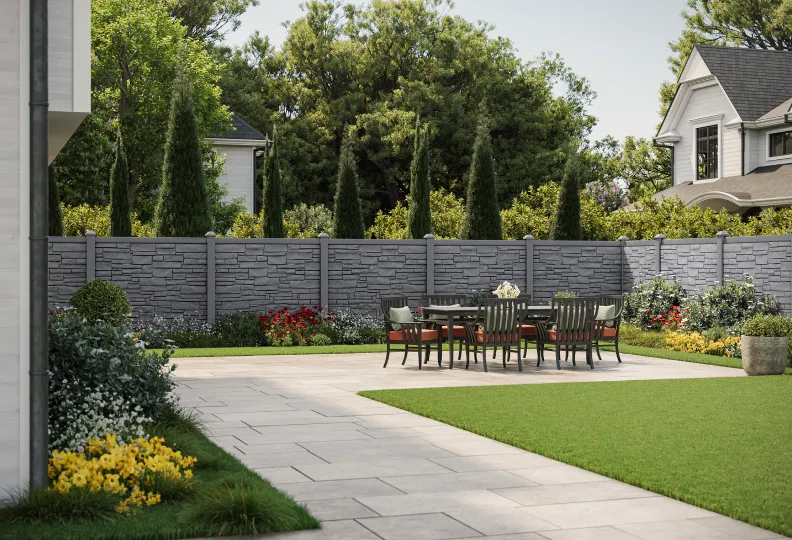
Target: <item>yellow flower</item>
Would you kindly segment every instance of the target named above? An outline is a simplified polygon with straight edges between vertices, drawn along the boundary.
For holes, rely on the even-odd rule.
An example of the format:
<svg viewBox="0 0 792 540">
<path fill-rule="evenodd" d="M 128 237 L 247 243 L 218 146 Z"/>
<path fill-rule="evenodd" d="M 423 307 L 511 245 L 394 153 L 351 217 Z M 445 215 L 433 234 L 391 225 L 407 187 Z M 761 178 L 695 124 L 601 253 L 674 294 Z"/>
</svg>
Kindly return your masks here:
<svg viewBox="0 0 792 540">
<path fill-rule="evenodd" d="M 191 470 L 185 470 L 183 474 L 185 479 L 191 479 L 193 475 L 193 471 Z"/>
<path fill-rule="evenodd" d="M 115 468 L 116 464 L 116 459 L 113 455 L 109 454 L 104 454 L 99 458 L 99 462 L 103 469 L 107 470 Z"/>
<path fill-rule="evenodd" d="M 84 469 L 80 469 L 80 470 L 76 472 L 72 475 L 71 482 L 75 487 L 81 487 L 85 486 L 88 480 L 88 471 Z"/>
</svg>

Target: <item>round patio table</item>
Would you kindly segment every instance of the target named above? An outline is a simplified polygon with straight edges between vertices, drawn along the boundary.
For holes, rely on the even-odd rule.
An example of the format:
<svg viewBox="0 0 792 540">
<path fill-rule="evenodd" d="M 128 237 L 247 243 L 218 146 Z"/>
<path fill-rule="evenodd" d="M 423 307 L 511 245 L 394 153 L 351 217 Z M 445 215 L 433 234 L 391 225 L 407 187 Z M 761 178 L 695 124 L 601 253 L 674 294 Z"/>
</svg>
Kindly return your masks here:
<svg viewBox="0 0 792 540">
<path fill-rule="evenodd" d="M 448 326 L 451 329 L 448 333 L 449 357 L 449 368 L 453 370 L 454 356 L 454 343 L 453 328 L 455 324 L 455 320 L 475 317 L 478 312 L 478 306 L 426 306 L 421 309 L 424 316 L 433 315 L 445 316 L 446 320 L 431 319 L 433 323 L 444 326 Z M 526 320 L 539 320 L 549 318 L 552 312 L 551 305 L 532 305 L 527 307 L 526 312 Z"/>
</svg>

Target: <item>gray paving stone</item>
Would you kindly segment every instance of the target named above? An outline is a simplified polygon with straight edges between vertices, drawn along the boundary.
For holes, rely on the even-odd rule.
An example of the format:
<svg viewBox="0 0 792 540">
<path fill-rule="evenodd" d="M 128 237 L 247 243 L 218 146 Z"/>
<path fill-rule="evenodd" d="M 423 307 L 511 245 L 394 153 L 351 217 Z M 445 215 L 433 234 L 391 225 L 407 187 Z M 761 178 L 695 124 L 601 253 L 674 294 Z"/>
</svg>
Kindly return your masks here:
<svg viewBox="0 0 792 540">
<path fill-rule="evenodd" d="M 248 467 L 253 468 L 294 467 L 326 464 L 326 462 L 318 457 L 308 452 L 274 452 L 272 453 L 259 453 L 246 455 L 241 459 Z"/>
<path fill-rule="evenodd" d="M 384 477 L 408 474 L 429 474 L 445 472 L 444 468 L 434 463 L 424 459 L 408 459 L 404 460 L 398 460 L 371 462 L 350 462 L 323 464 L 303 465 L 296 467 L 299 471 L 316 481 Z"/>
<path fill-rule="evenodd" d="M 421 493 L 374 497 L 358 497 L 359 501 L 382 516 L 406 515 L 413 514 L 454 511 L 463 508 L 470 512 L 482 512 L 484 508 L 493 507 L 505 508 L 518 506 L 516 503 L 486 490 L 471 490 L 465 491 L 456 490 L 445 492 Z"/>
<path fill-rule="evenodd" d="M 399 495 L 404 493 L 376 478 L 367 479 L 339 480 L 296 483 L 282 486 L 282 489 L 298 501 L 305 501 L 325 499 L 391 495 Z"/>
<path fill-rule="evenodd" d="M 419 515 L 362 519 L 357 521 L 385 540 L 441 540 L 481 536 L 474 530 L 444 514 L 423 514 Z"/>
<path fill-rule="evenodd" d="M 458 473 L 449 473 L 388 477 L 385 481 L 404 492 L 409 493 L 425 493 L 461 490 L 490 489 L 506 496 L 511 490 L 505 489 L 503 494 L 494 488 L 517 488 L 538 485 L 533 482 L 504 471 L 482 471 Z"/>
<path fill-rule="evenodd" d="M 437 446 L 460 456 L 476 456 L 483 455 L 488 456 L 500 454 L 514 454 L 523 452 L 517 448 L 496 441 L 468 433 L 463 434 L 439 436 L 430 436 L 423 438 L 427 441 Z"/>
<path fill-rule="evenodd" d="M 261 476 L 274 484 L 280 484 L 311 481 L 292 467 L 269 467 L 267 468 L 255 468 L 254 470 Z"/>
<path fill-rule="evenodd" d="M 588 471 L 564 464 L 557 464 L 557 465 L 546 467 L 539 467 L 527 469 L 508 469 L 511 473 L 528 479 L 542 485 L 563 484 L 574 484 L 588 482 L 601 482 L 609 480 L 608 478 Z"/>
<path fill-rule="evenodd" d="M 304 531 L 293 533 L 283 533 L 264 536 L 268 540 L 380 540 L 382 539 L 370 531 L 354 520 L 347 520 L 343 521 L 329 521 L 322 524 L 322 529 L 318 530 Z"/>
<path fill-rule="evenodd" d="M 572 529 L 551 531 L 543 531 L 542 536 L 550 540 L 638 540 L 637 537 L 615 528 L 607 526 L 600 527 Z M 668 540 L 677 540 L 669 538 Z"/>
<path fill-rule="evenodd" d="M 351 519 L 373 517 L 377 517 L 378 514 L 354 499 L 349 498 L 343 499 L 330 499 L 306 501 L 306 505 L 313 516 L 322 521 L 342 520 Z"/>
<path fill-rule="evenodd" d="M 786 538 L 779 534 L 739 521 L 723 516 L 716 516 L 714 517 L 700 518 L 692 519 L 693 522 L 731 535 L 744 540 L 762 540 Z"/>
<path fill-rule="evenodd" d="M 554 524 L 527 512 L 526 508 L 521 507 L 509 508 L 487 507 L 474 512 L 467 511 L 463 508 L 451 510 L 446 513 L 485 535 L 498 535 L 529 532 L 545 531 L 560 528 Z"/>
<path fill-rule="evenodd" d="M 331 463 L 356 462 L 364 461 L 373 463 L 401 459 L 431 459 L 454 456 L 452 453 L 432 445 L 420 439 L 406 439 L 388 440 L 368 438 L 363 438 L 358 440 L 307 442 L 301 443 L 302 447 Z"/>
<path fill-rule="evenodd" d="M 656 497 L 657 494 L 621 482 L 611 481 L 577 483 L 573 484 L 540 485 L 534 484 L 534 487 L 519 487 L 503 489 L 493 489 L 493 491 L 518 503 L 523 506 L 530 506 L 579 502 L 647 497 Z M 397 484 L 392 483 L 397 487 L 404 489 Z"/>
<path fill-rule="evenodd" d="M 467 472 L 497 470 L 520 470 L 532 467 L 544 467 L 561 465 L 561 463 L 539 455 L 518 450 L 517 453 L 488 456 L 460 457 L 434 459 L 435 462 L 447 468 L 457 472 Z"/>
<path fill-rule="evenodd" d="M 689 520 L 677 520 L 673 521 L 665 521 L 646 523 L 616 525 L 615 528 L 625 531 L 642 540 L 665 540 L 671 538 L 681 540 L 734 540 L 734 536 L 694 522 Z"/>
</svg>

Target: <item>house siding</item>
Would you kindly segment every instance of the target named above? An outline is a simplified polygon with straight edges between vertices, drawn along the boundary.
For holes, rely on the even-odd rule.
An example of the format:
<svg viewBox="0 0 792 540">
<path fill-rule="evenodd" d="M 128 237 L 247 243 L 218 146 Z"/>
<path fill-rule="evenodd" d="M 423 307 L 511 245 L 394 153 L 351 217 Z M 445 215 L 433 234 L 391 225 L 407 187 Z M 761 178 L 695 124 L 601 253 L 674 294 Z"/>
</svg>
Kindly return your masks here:
<svg viewBox="0 0 792 540">
<path fill-rule="evenodd" d="M 738 131 L 722 127 L 736 117 L 733 108 L 719 85 L 715 85 L 693 90 L 689 100 L 677 123 L 676 128 L 682 139 L 676 143 L 675 154 L 675 183 L 695 181 L 695 135 L 697 127 L 701 127 L 709 124 L 691 124 L 694 119 L 715 115 L 723 115 L 722 119 L 712 123 L 721 123 L 720 151 L 721 155 L 720 172 L 721 176 L 727 176 L 740 173 L 740 137 Z"/>
<path fill-rule="evenodd" d="M 48 48 L 49 56 L 49 95 L 50 111 L 74 112 L 74 0 L 48 0 L 50 27 Z"/>
<path fill-rule="evenodd" d="M 23 470 L 21 439 L 21 372 L 23 308 L 21 226 L 22 222 L 20 196 L 28 183 L 24 177 L 22 155 L 27 150 L 23 138 L 26 127 L 22 102 L 22 56 L 27 54 L 23 47 L 28 34 L 23 29 L 23 9 L 26 0 L 0 1 L 0 252 L 4 253 L 0 261 L 0 499 L 19 488 L 26 479 L 27 469 Z"/>
<path fill-rule="evenodd" d="M 749 147 L 748 158 L 745 171 L 748 173 L 758 167 L 773 165 L 787 164 L 792 163 L 792 156 L 781 159 L 768 159 L 768 138 L 770 133 L 786 129 L 792 129 L 792 126 L 774 126 L 771 128 L 760 130 L 748 130 L 746 133 L 746 143 Z"/>
<path fill-rule="evenodd" d="M 238 198 L 243 198 L 246 209 L 250 212 L 254 212 L 255 157 L 255 148 L 248 146 L 215 145 L 214 148 L 219 154 L 224 155 L 226 160 L 223 168 L 223 172 L 218 181 L 226 187 L 227 191 L 226 200 L 230 201 Z"/>
</svg>

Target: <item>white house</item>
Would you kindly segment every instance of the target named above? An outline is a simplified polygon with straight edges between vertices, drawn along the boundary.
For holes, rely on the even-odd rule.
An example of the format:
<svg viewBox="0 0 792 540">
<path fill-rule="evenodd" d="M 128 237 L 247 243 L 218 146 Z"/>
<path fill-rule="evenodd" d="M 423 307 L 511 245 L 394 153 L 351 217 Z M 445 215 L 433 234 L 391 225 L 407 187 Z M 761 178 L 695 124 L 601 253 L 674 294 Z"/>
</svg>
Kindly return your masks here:
<svg viewBox="0 0 792 540">
<path fill-rule="evenodd" d="M 227 190 L 226 200 L 230 201 L 235 199 L 243 198 L 246 209 L 251 213 L 255 212 L 256 155 L 258 151 L 265 148 L 267 143 L 263 134 L 237 115 L 232 115 L 232 128 L 225 133 L 207 138 L 212 144 L 213 148 L 217 153 L 225 156 L 225 162 L 219 182 L 225 186 Z"/>
<path fill-rule="evenodd" d="M 678 196 L 689 206 L 696 205 L 742 213 L 755 212 L 762 207 L 792 206 L 792 52 L 697 45 L 690 56 L 679 79 L 678 90 L 654 140 L 658 144 L 670 146 L 673 158 L 673 187 L 657 195 L 670 197 Z"/>
<path fill-rule="evenodd" d="M 1 0 L 0 5 L 0 254 L 0 402 L 0 498 L 28 484 L 29 476 L 29 320 L 30 184 L 30 0 Z M 48 153 L 50 162 L 90 111 L 90 0 L 49 0 L 48 58 L 49 94 Z"/>
</svg>

